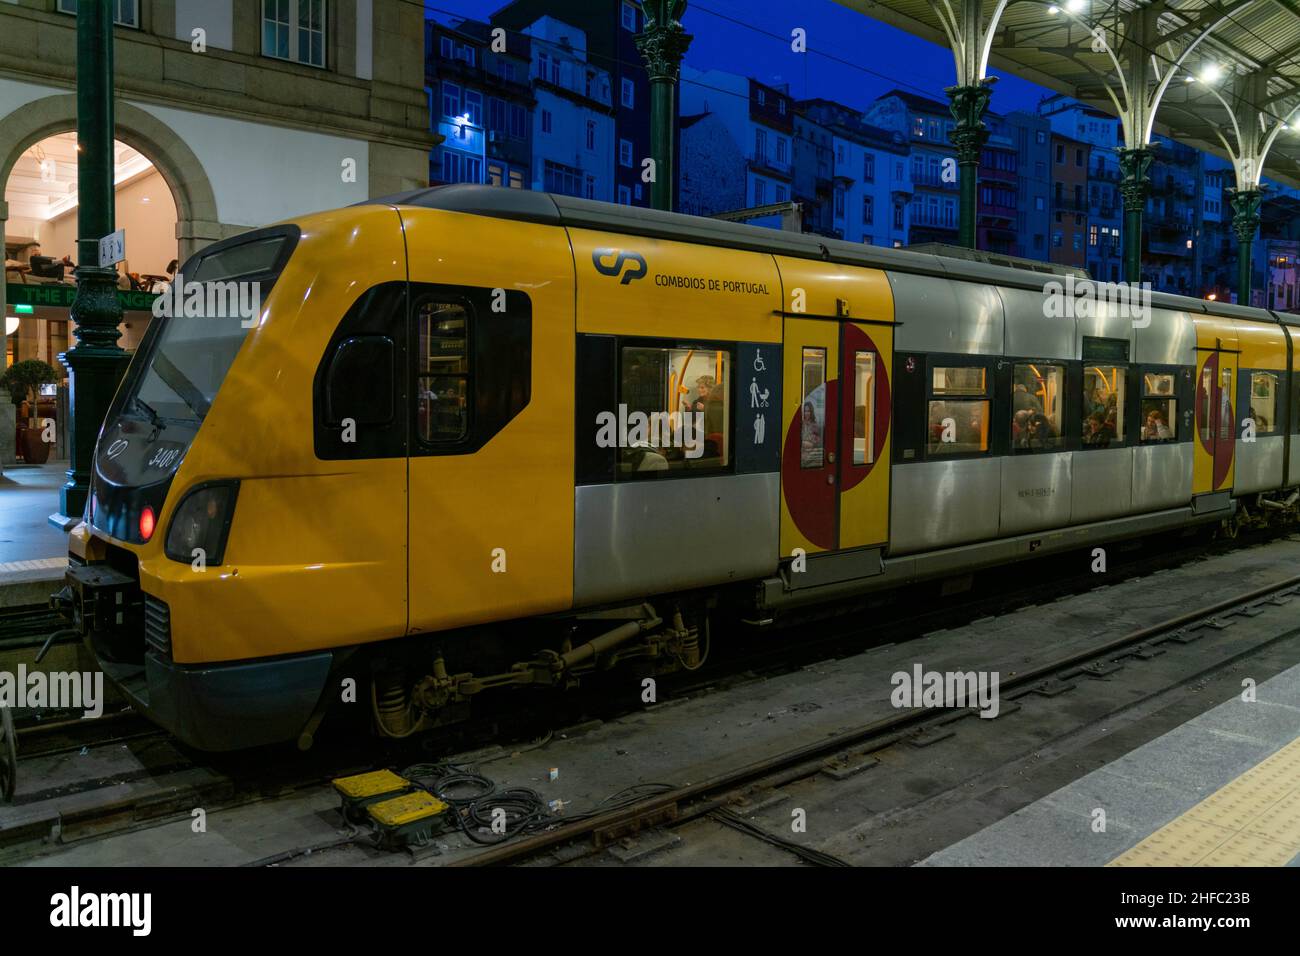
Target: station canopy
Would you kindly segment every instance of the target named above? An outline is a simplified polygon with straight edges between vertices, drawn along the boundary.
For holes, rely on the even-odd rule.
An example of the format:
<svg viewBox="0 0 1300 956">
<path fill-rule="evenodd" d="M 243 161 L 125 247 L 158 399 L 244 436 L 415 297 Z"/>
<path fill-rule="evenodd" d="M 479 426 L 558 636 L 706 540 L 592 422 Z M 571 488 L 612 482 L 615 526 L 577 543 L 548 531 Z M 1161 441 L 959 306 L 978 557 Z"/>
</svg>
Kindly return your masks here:
<svg viewBox="0 0 1300 956">
<path fill-rule="evenodd" d="M 1193 40 L 1213 24 L 1209 34 L 1189 54 L 1161 100 L 1155 115 L 1155 131 L 1179 142 L 1229 159 L 1218 131 L 1236 148 L 1228 105 L 1237 112 L 1239 123 L 1248 115 L 1258 124 L 1262 113 L 1267 124 L 1290 119 L 1290 128 L 1277 135 L 1264 163 L 1263 175 L 1292 186 L 1300 186 L 1300 113 L 1292 114 L 1300 104 L 1300 0 L 1087 0 L 1087 4 L 1068 3 L 1080 19 L 1109 30 L 1141 10 L 1155 19 L 1157 36 L 1140 45 L 1119 46 L 1121 63 L 1130 50 L 1143 50 L 1151 65 L 1149 93 Z M 1114 62 L 1103 52 L 1093 53 L 1091 32 L 1080 22 L 1061 13 L 1069 0 L 1011 0 L 1001 14 L 989 60 L 989 72 L 1012 74 L 1074 98 L 1109 115 L 1118 113 L 1103 84 L 1103 77 L 1114 88 L 1119 86 Z M 935 7 L 944 6 L 960 17 L 960 0 L 839 0 L 841 5 L 945 47 L 951 46 Z M 1212 63 L 1219 78 L 1215 83 L 1185 81 L 1188 75 L 1200 75 Z M 997 10 L 997 0 L 983 0 L 985 17 Z M 1252 74 L 1260 77 L 1253 87 L 1245 79 Z"/>
</svg>

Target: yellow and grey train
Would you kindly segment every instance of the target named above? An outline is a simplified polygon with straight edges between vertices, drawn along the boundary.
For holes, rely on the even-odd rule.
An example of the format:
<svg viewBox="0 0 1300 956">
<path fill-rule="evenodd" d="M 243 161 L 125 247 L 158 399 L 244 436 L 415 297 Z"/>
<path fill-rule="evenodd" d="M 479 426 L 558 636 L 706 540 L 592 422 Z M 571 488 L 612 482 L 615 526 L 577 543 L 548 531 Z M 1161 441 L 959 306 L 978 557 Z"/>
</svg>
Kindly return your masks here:
<svg viewBox="0 0 1300 956">
<path fill-rule="evenodd" d="M 885 249 L 540 193 L 475 186 L 445 186 L 394 196 L 243 234 L 203 249 L 181 271 L 186 283 L 255 283 L 261 309 L 251 320 L 195 307 L 153 321 L 120 386 L 97 442 L 88 511 L 71 536 L 66 588 L 52 600 L 74 618 L 106 673 L 139 710 L 189 744 L 216 751 L 293 740 L 306 747 L 331 705 L 354 698 L 378 733 L 397 738 L 461 716 L 477 693 L 498 686 L 569 685 L 587 671 L 631 660 L 659 670 L 698 666 L 719 609 L 762 623 L 790 610 L 1057 551 L 1267 512 L 1294 518 L 1300 480 L 1300 391 L 1295 380 L 1297 317 L 1156 293 L 1140 316 L 1133 304 L 1077 295 L 1087 274 Z"/>
</svg>

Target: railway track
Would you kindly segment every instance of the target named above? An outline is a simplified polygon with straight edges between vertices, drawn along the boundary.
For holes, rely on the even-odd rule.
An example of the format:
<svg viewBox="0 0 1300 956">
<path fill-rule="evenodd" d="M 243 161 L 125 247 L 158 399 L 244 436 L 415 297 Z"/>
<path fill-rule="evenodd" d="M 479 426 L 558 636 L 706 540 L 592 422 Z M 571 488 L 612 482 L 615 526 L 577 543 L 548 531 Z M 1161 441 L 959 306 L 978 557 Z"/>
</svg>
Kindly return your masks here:
<svg viewBox="0 0 1300 956">
<path fill-rule="evenodd" d="M 290 762 L 290 772 L 280 751 L 215 758 L 187 752 L 138 716 L 125 712 L 95 721 L 46 722 L 20 727 L 18 737 L 23 760 L 122 746 L 155 750 L 172 755 L 150 765 L 167 777 L 149 792 L 123 796 L 111 792 L 115 777 L 78 783 L 75 792 L 88 795 L 101 786 L 106 792 L 102 805 L 81 807 L 67 827 L 57 813 L 46 818 L 45 834 L 57 832 L 66 840 L 148 826 L 196 804 L 217 810 L 320 785 L 329 778 L 374 767 L 373 742 L 351 742 L 336 751 L 324 750 L 315 758 Z M 842 650 L 855 654 L 863 650 L 862 622 L 841 617 L 834 626 L 772 646 L 768 641 L 754 642 L 722 663 L 716 671 L 665 682 L 665 697 L 682 697 L 725 690 L 736 680 L 760 673 L 794 670 Z M 1054 577 L 1054 586 L 1046 591 L 1039 582 L 916 614 L 903 612 L 883 625 L 870 644 L 900 643 L 955 621 L 1003 612 L 1029 601 L 1040 604 L 1096 585 L 1095 575 Z M 726 807 L 743 780 L 732 773 L 689 789 L 665 794 L 640 811 L 622 810 L 619 817 L 587 825 L 596 843 L 604 845 L 630 819 L 653 819 L 663 805 L 683 821 Z M 536 739 L 546 728 L 528 716 L 504 732 L 500 725 L 459 731 L 424 741 L 438 753 L 503 739 Z M 1191 542 L 1129 557 L 1113 574 L 1134 577 L 1205 555 L 1205 544 Z M 889 746 L 888 735 L 907 732 L 912 723 L 935 719 L 933 713 L 903 714 L 882 726 L 865 727 L 844 740 L 821 742 L 816 755 L 842 750 L 851 740 Z M 788 769 L 798 777 L 800 760 L 817 760 L 797 749 L 787 758 L 749 769 L 754 777 L 780 775 Z M 623 697 L 618 707 L 601 700 L 596 707 L 606 720 L 630 712 Z M 1211 547 L 1231 551 L 1281 535 L 1274 533 L 1252 541 L 1245 537 Z M 55 787 L 27 797 L 27 806 L 75 791 Z M 428 758 L 428 749 L 403 748 L 397 764 Z M 1085 657 L 1096 658 L 1135 640 L 1129 636 L 1115 644 L 1090 649 Z M 1055 661 L 1045 669 L 1069 667 L 1068 662 Z M 0 844 L 15 837 L 0 830 Z M 1014 682 L 1018 687 L 1032 678 L 1021 675 Z M 580 710 L 571 715 L 576 724 L 584 718 Z M 1217 612 L 1206 608 L 1185 617 Z M 581 839 L 575 831 L 561 841 Z M 197 785 L 190 778 L 206 774 Z M 168 790 L 173 798 L 159 799 Z"/>
<path fill-rule="evenodd" d="M 905 710 L 830 737 L 811 742 L 698 782 L 657 793 L 617 809 L 513 840 L 447 863 L 451 866 L 495 866 L 530 862 L 551 851 L 586 843 L 585 849 L 565 853 L 565 863 L 595 853 L 628 836 L 648 828 L 674 827 L 708 816 L 740 830 L 754 829 L 731 809 L 754 794 L 775 789 L 818 774 L 831 765 L 872 760 L 873 753 L 920 735 L 939 736 L 946 725 L 975 714 L 974 708 L 953 709 L 946 704 L 944 709 Z M 1185 638 L 1193 629 L 1220 627 L 1223 618 L 1240 613 L 1252 616 L 1264 602 L 1285 603 L 1300 596 L 1299 575 L 1188 612 L 1029 668 L 1002 681 L 1001 696 L 1012 701 L 1030 692 L 1050 693 L 1073 679 L 1104 675 L 1118 659 L 1143 655 L 1156 645 Z M 839 861 L 828 857 L 810 861 L 835 866 Z"/>
</svg>

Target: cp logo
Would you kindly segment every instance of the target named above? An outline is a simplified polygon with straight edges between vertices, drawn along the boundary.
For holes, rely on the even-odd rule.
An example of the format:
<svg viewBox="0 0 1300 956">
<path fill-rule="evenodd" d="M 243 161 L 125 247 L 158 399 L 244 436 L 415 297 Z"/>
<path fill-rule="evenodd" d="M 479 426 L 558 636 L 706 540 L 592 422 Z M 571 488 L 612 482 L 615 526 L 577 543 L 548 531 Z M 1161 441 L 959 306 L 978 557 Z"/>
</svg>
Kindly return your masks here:
<svg viewBox="0 0 1300 956">
<path fill-rule="evenodd" d="M 647 272 L 647 266 L 645 258 L 637 252 L 625 252 L 621 250 L 610 248 L 598 248 L 593 250 L 592 257 L 593 265 L 602 275 L 611 276 L 618 276 L 627 262 L 633 265 L 622 275 L 621 284 L 625 285 L 635 279 L 639 279 L 645 276 Z M 617 256 L 612 265 L 607 265 L 602 261 L 612 256 Z"/>
<path fill-rule="evenodd" d="M 106 451 L 106 457 L 110 459 L 115 459 L 127 448 L 129 443 L 125 440 L 119 438 L 110 445 Z"/>
</svg>

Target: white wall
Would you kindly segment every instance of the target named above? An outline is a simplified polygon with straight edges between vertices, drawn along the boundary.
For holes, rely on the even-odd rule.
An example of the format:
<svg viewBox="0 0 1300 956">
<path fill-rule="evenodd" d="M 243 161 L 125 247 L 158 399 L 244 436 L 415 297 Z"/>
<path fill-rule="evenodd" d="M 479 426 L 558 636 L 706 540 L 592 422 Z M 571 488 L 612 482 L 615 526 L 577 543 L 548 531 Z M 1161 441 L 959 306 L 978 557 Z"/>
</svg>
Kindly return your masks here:
<svg viewBox="0 0 1300 956">
<path fill-rule="evenodd" d="M 127 255 L 125 271 L 162 275 L 170 261 L 178 256 L 178 245 L 175 235 L 177 216 L 176 208 L 168 187 L 160 174 L 154 170 L 117 188 L 115 195 L 115 218 L 117 228 L 125 229 Z M 43 254 L 57 258 L 69 255 L 75 263 L 78 259 L 76 244 L 77 213 L 75 209 L 40 226 L 39 237 Z"/>
<path fill-rule="evenodd" d="M 368 199 L 368 145 L 365 141 L 205 115 L 144 103 L 134 104 L 168 125 L 193 150 L 206 172 L 214 192 L 220 221 L 231 225 L 260 226 L 312 212 L 335 208 Z M 356 182 L 342 182 L 343 160 L 356 160 Z"/>
<path fill-rule="evenodd" d="M 194 151 L 209 178 L 215 195 L 220 221 L 233 226 L 259 226 L 368 199 L 369 151 L 366 141 L 225 118 L 126 100 L 164 122 Z M 4 80 L 0 82 L 0 118 L 33 101 L 55 95 L 67 95 L 69 90 Z M 344 158 L 356 159 L 356 182 L 343 183 L 341 175 Z"/>
<path fill-rule="evenodd" d="M 206 32 L 206 47 L 233 50 L 233 25 L 232 0 L 175 0 L 175 37 L 187 43 L 193 42 L 193 29 L 201 28 Z"/>
</svg>

